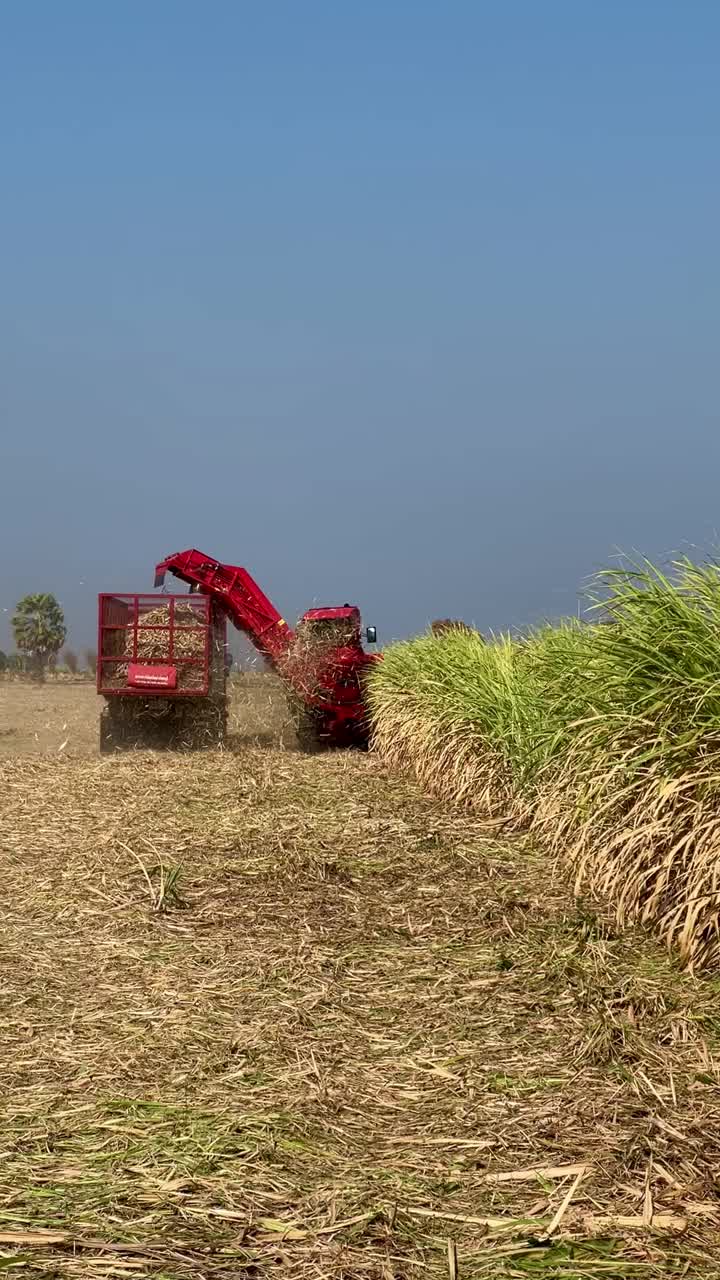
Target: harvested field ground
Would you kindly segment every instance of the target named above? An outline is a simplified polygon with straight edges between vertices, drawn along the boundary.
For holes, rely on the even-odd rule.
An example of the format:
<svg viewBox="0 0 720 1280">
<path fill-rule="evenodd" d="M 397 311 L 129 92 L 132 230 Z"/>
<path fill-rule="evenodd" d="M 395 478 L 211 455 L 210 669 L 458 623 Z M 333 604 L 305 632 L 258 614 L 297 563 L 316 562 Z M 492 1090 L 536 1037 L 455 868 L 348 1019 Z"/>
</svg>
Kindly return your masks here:
<svg viewBox="0 0 720 1280">
<path fill-rule="evenodd" d="M 96 694 L 94 681 L 50 678 L 44 685 L 35 685 L 26 681 L 0 678 L 0 758 L 16 755 L 54 755 L 71 758 L 84 758 L 98 753 L 99 717 L 102 701 Z M 252 745 L 293 746 L 293 738 L 283 698 L 279 694 L 278 684 L 272 677 L 247 673 L 231 679 L 232 697 L 229 725 L 232 750 Z"/>
<path fill-rule="evenodd" d="M 720 1018 L 719 987 L 684 975 L 644 936 L 615 937 L 603 917 L 576 904 L 541 856 L 423 798 L 410 783 L 387 776 L 370 755 L 304 756 L 276 745 L 288 731 L 274 682 L 258 679 L 237 683 L 232 748 L 224 753 L 96 755 L 97 701 L 86 686 L 0 684 L 0 1117 L 0 1266 L 28 1276 L 196 1278 L 273 1276 L 386 1280 L 416 1277 L 717 1277 L 720 1272 L 720 1100 L 716 1059 Z"/>
</svg>

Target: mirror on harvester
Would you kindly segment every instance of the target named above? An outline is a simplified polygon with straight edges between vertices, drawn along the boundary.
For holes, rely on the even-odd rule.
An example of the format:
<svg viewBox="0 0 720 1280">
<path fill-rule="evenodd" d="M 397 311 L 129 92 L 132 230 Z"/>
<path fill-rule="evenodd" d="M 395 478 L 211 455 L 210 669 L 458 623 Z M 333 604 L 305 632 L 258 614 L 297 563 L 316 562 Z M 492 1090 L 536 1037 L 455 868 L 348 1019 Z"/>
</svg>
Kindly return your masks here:
<svg viewBox="0 0 720 1280">
<path fill-rule="evenodd" d="M 371 626 L 366 628 L 366 640 L 368 644 L 373 644 L 377 643 L 377 630 L 375 626 Z"/>
</svg>

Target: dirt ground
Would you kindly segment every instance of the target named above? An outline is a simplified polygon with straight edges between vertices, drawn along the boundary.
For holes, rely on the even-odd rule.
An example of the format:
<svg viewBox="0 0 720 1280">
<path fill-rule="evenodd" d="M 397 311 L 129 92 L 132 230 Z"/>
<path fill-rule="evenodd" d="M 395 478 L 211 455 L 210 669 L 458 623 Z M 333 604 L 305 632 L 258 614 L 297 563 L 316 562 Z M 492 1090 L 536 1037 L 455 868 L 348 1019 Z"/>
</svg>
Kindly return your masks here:
<svg viewBox="0 0 720 1280">
<path fill-rule="evenodd" d="M 367 755 L 304 757 L 293 749 L 275 682 L 257 678 L 235 685 L 230 749 L 191 755 L 144 753 L 98 757 L 97 700 L 88 686 L 0 684 L 0 1265 L 28 1276 L 211 1278 L 286 1276 L 291 1280 L 537 1277 L 716 1277 L 720 1272 L 720 1100 L 717 1065 L 719 985 L 683 975 L 645 936 L 616 937 L 599 910 L 579 903 L 534 850 L 434 804 Z"/>
<path fill-rule="evenodd" d="M 99 718 L 103 700 L 97 696 L 94 683 L 86 680 L 48 679 L 42 686 L 19 680 L 0 678 L 0 758 L 16 755 L 56 755 L 74 758 L 95 754 L 98 746 Z M 279 684 L 270 676 L 247 673 L 231 679 L 232 696 L 229 723 L 232 749 L 249 745 L 295 745 Z"/>
</svg>

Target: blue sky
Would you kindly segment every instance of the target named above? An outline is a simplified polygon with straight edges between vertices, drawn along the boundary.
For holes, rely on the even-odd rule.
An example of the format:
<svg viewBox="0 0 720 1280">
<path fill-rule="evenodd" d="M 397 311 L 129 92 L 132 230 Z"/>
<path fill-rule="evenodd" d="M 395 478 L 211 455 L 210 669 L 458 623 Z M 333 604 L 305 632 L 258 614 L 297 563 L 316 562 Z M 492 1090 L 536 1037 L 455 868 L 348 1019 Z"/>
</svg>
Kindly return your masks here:
<svg viewBox="0 0 720 1280">
<path fill-rule="evenodd" d="M 322 2 L 9 0 L 0 8 L 1 330 L 0 609 L 30 590 L 53 590 L 64 603 L 74 644 L 92 643 L 97 590 L 150 589 L 155 560 L 187 545 L 246 566 L 289 618 L 311 604 L 357 601 L 384 641 L 419 630 L 435 616 L 462 616 L 489 630 L 574 611 L 581 581 L 620 549 L 656 555 L 716 545 L 720 444 L 718 397 L 720 10 L 715 4 L 632 0 L 489 0 Z"/>
</svg>

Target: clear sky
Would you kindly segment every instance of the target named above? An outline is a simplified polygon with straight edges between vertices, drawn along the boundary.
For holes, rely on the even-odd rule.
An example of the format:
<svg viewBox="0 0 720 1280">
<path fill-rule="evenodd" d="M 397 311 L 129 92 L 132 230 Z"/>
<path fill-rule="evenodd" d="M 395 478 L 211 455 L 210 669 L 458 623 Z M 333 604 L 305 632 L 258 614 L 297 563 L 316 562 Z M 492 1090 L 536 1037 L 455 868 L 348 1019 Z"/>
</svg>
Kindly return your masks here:
<svg viewBox="0 0 720 1280">
<path fill-rule="evenodd" d="M 490 630 L 575 610 L 578 585 L 619 548 L 661 557 L 679 547 L 716 545 L 720 483 L 718 336 L 720 192 L 720 6 L 709 0 L 189 0 L 6 0 L 0 7 L 0 216 L 1 610 L 29 590 L 52 590 L 63 601 L 75 645 L 92 644 L 97 590 L 150 589 L 155 560 L 189 545 L 248 568 L 289 618 L 314 603 L 358 602 L 383 641 L 417 631 L 435 616 L 460 616 Z"/>
</svg>

